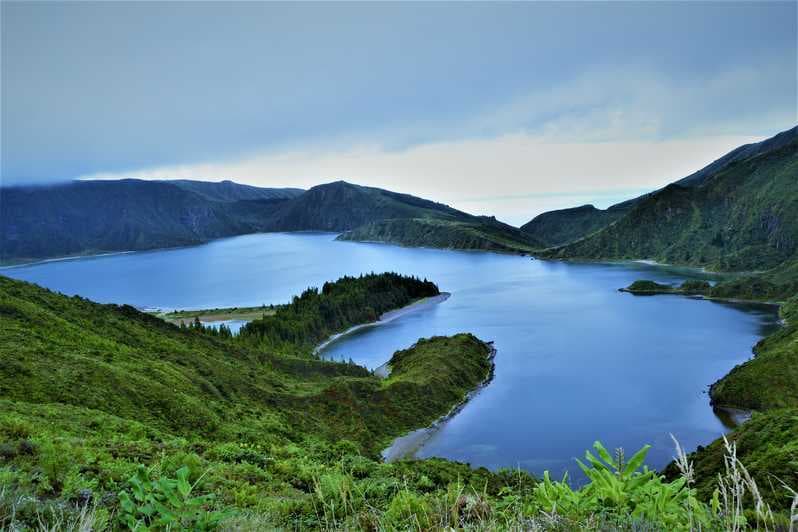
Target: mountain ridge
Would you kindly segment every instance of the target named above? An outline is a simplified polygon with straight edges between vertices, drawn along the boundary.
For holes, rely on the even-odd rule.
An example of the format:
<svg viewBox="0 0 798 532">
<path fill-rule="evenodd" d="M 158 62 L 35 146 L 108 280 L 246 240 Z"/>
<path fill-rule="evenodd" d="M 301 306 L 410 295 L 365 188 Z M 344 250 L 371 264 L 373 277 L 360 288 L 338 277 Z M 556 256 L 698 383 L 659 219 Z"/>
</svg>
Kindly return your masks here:
<svg viewBox="0 0 798 532">
<path fill-rule="evenodd" d="M 733 151 L 698 172 L 658 190 L 602 211 L 589 211 L 585 232 L 570 231 L 569 241 L 540 252 L 540 256 L 550 258 L 605 260 L 648 259 L 666 263 L 708 267 L 720 271 L 761 271 L 773 269 L 796 260 L 798 246 L 798 128 L 792 128 L 760 143 L 744 146 Z M 563 217 L 563 210 L 538 216 L 531 223 L 539 233 L 547 217 Z M 596 219 L 620 205 L 626 211 L 611 221 Z M 575 209 L 565 211 L 573 224 Z M 549 231 L 556 237 L 556 231 Z"/>
<path fill-rule="evenodd" d="M 513 251 L 528 251 L 534 247 L 530 238 L 519 230 L 489 217 L 474 216 L 443 204 L 406 194 L 339 181 L 318 185 L 306 191 L 299 189 L 268 189 L 224 181 L 216 183 L 185 180 L 150 181 L 126 179 L 114 181 L 82 181 L 46 186 L 9 187 L 0 189 L 0 263 L 10 263 L 32 261 L 50 258 L 135 250 L 146 250 L 198 244 L 217 238 L 260 232 L 291 231 L 320 231 L 345 232 L 390 220 L 436 220 L 455 223 L 459 232 L 439 226 L 435 236 L 401 243 L 408 245 Z M 392 241 L 369 233 L 367 240 Z M 467 238 L 462 236 L 462 227 L 467 227 Z M 354 234 L 346 239 L 357 240 Z"/>
</svg>

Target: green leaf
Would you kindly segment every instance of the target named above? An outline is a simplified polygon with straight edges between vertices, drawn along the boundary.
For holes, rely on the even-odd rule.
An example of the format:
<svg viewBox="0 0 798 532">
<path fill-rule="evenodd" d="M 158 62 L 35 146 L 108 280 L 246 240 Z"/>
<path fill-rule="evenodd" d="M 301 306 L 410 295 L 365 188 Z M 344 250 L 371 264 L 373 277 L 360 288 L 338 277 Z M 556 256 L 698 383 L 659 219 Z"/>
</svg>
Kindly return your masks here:
<svg viewBox="0 0 798 532">
<path fill-rule="evenodd" d="M 593 445 L 600 457 L 608 464 L 612 466 L 617 469 L 617 465 L 616 463 L 610 454 L 600 441 L 596 440 Z"/>
<path fill-rule="evenodd" d="M 650 445 L 644 445 L 640 450 L 636 452 L 628 462 L 623 472 L 624 475 L 628 475 L 637 470 L 641 466 L 647 455 L 647 454 L 651 447 Z"/>
<path fill-rule="evenodd" d="M 184 466 L 177 471 L 177 488 L 180 494 L 183 498 L 187 497 L 190 493 L 192 488 L 188 480 L 189 471 L 188 467 Z"/>
</svg>

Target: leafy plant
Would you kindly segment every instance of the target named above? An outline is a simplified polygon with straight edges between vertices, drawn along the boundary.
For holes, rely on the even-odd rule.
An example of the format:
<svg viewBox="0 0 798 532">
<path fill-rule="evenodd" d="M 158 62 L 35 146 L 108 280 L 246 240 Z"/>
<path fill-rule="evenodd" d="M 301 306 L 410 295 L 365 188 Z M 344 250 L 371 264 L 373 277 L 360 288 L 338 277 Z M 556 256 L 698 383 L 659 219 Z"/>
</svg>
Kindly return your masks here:
<svg viewBox="0 0 798 532">
<path fill-rule="evenodd" d="M 705 508 L 695 497 L 695 490 L 688 487 L 686 478 L 679 478 L 671 482 L 665 482 L 663 477 L 642 465 L 651 446 L 646 445 L 627 461 L 621 448 L 613 455 L 598 440 L 593 445 L 598 457 L 586 450 L 585 457 L 586 463 L 576 460 L 590 482 L 578 492 L 569 487 L 566 476 L 561 482 L 552 482 L 547 472 L 542 482 L 534 491 L 536 506 L 544 511 L 569 516 L 577 516 L 592 513 L 601 513 L 611 517 L 630 517 L 669 526 L 692 528 L 691 520 L 707 523 L 710 517 Z"/>
<path fill-rule="evenodd" d="M 197 531 L 212 530 L 229 515 L 218 511 L 210 511 L 206 508 L 214 498 L 213 494 L 197 496 L 192 494 L 200 479 L 192 485 L 189 481 L 189 467 L 183 466 L 176 473 L 177 479 L 162 477 L 155 479 L 150 479 L 150 473 L 143 465 L 128 481 L 130 489 L 119 492 L 120 522 L 133 530 L 166 529 L 193 530 Z"/>
</svg>

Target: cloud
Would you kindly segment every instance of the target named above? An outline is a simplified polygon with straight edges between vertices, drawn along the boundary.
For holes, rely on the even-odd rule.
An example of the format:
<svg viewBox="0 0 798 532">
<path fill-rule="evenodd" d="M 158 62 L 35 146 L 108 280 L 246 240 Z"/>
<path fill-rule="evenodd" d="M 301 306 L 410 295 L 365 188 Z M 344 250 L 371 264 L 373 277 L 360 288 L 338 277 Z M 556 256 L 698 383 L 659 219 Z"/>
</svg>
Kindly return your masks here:
<svg viewBox="0 0 798 532">
<path fill-rule="evenodd" d="M 64 179 L 101 172 L 124 172 L 170 165 L 223 161 L 253 153 L 332 150 L 345 151 L 364 145 L 395 152 L 430 144 L 529 135 L 566 142 L 656 140 L 717 135 L 766 135 L 789 126 L 796 116 L 796 8 L 794 3 L 627 3 L 383 4 L 362 5 L 238 3 L 232 6 L 213 3 L 46 3 L 3 2 L 2 7 L 2 179 L 24 182 Z"/>
<path fill-rule="evenodd" d="M 644 69 L 587 72 L 573 80 L 550 89 L 530 91 L 500 105 L 447 122 L 414 122 L 381 131 L 371 143 L 357 136 L 340 136 L 333 142 L 312 142 L 297 146 L 285 146 L 219 162 L 159 166 L 131 172 L 92 174 L 84 178 L 138 177 L 148 179 L 184 178 L 206 180 L 226 179 L 264 186 L 310 186 L 337 179 L 406 192 L 447 203 L 470 212 L 495 215 L 519 225 L 542 211 L 588 203 L 603 207 L 660 187 L 689 174 L 740 145 L 760 140 L 796 124 L 795 107 L 768 104 L 761 96 L 761 78 L 780 81 L 771 91 L 772 101 L 786 101 L 795 90 L 795 80 L 779 66 L 783 63 L 778 57 L 754 66 L 738 66 L 688 86 Z"/>
</svg>

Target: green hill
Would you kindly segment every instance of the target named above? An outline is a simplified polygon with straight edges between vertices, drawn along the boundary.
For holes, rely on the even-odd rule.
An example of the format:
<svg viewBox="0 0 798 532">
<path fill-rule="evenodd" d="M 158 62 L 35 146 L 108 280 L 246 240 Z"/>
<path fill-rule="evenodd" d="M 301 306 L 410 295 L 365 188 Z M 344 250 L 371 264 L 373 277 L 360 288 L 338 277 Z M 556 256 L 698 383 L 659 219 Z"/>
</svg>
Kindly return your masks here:
<svg viewBox="0 0 798 532">
<path fill-rule="evenodd" d="M 516 228 L 497 221 L 491 218 L 474 217 L 456 220 L 427 218 L 392 219 L 369 223 L 339 235 L 338 240 L 386 242 L 406 246 L 413 246 L 456 249 L 471 249 L 510 252 L 527 252 L 546 247 Z"/>
<path fill-rule="evenodd" d="M 27 505 L 40 511 L 53 499 L 64 502 L 96 495 L 97 501 L 126 487 L 128 479 L 142 463 L 158 474 L 174 476 L 179 468 L 188 464 L 193 482 L 202 477 L 202 489 L 215 495 L 214 507 L 248 508 L 267 513 L 272 526 L 320 525 L 315 486 L 355 467 L 352 489 L 381 490 L 371 495 L 373 505 L 421 482 L 429 489 L 456 480 L 497 490 L 501 478 L 491 473 L 441 461 L 383 466 L 374 460 L 395 435 L 427 424 L 445 413 L 492 373 L 491 348 L 469 334 L 423 340 L 393 357 L 391 377 L 383 381 L 357 365 L 321 361 L 309 356 L 309 349 L 266 350 L 255 348 L 250 338 L 231 339 L 201 329 L 178 327 L 126 306 L 101 305 L 76 297 L 66 297 L 30 284 L 0 277 L 0 485 L 0 523 L 7 523 L 8 489 L 29 497 Z M 427 290 L 433 285 L 398 276 L 371 276 L 366 280 L 351 279 L 325 285 L 327 292 L 356 292 L 361 284 L 383 283 L 382 301 L 393 286 L 402 294 L 410 287 Z M 349 300 L 336 298 L 324 307 L 338 313 L 350 307 Z M 13 502 L 20 519 L 36 524 L 36 514 L 25 515 L 25 503 Z M 305 302 L 300 298 L 290 305 L 294 319 L 304 315 Z"/>
<path fill-rule="evenodd" d="M 168 180 L 167 182 L 175 185 L 182 189 L 196 193 L 212 201 L 225 201 L 230 202 L 246 200 L 268 200 L 291 199 L 297 197 L 305 191 L 297 188 L 265 188 L 241 184 L 228 180 L 216 182 L 189 180 Z"/>
<path fill-rule="evenodd" d="M 768 151 L 757 150 L 749 158 L 736 158 L 719 169 L 688 186 L 673 184 L 639 199 L 627 213 L 603 229 L 574 242 L 543 252 L 544 256 L 555 258 L 618 259 L 649 259 L 669 263 L 702 266 L 724 271 L 755 271 L 775 268 L 790 260 L 794 260 L 798 249 L 798 145 L 794 130 L 790 130 L 787 141 L 783 138 Z"/>
<path fill-rule="evenodd" d="M 592 205 L 587 205 L 566 209 L 551 211 L 539 215 L 529 222 L 523 225 L 520 229 L 542 243 L 546 247 L 558 246 L 572 242 L 591 234 L 611 224 L 626 214 L 631 207 L 630 203 L 622 203 L 604 210 L 597 209 Z"/>
<path fill-rule="evenodd" d="M 470 217 L 466 214 L 445 205 L 409 195 L 392 192 L 382 189 L 357 185 L 341 181 L 314 186 L 301 196 L 281 207 L 275 214 L 273 226 L 273 230 L 286 231 L 315 230 L 337 232 L 351 230 L 368 223 L 389 219 L 406 218 L 423 218 L 456 219 Z"/>
<path fill-rule="evenodd" d="M 724 514 L 697 500 L 681 478 L 668 482 L 640 466 L 645 450 L 619 462 L 597 443 L 598 456 L 586 455 L 588 484 L 579 491 L 547 477 L 539 483 L 521 470 L 492 472 L 438 459 L 382 463 L 378 453 L 393 437 L 429 423 L 444 414 L 492 375 L 492 348 L 470 334 L 424 339 L 392 356 L 389 377 L 383 380 L 357 365 L 322 361 L 312 357 L 306 337 L 348 326 L 368 306 L 376 311 L 438 290 L 431 283 L 390 274 L 344 279 L 298 296 L 282 312 L 260 319 L 252 331 L 237 338 L 198 326 L 178 327 L 126 306 L 96 304 L 79 297 L 66 297 L 30 284 L 0 277 L 0 526 L 13 529 L 187 529 L 191 530 L 354 529 L 400 530 L 453 529 L 485 530 L 530 528 L 543 530 L 680 529 L 699 522 L 704 530 L 723 530 Z M 745 451 L 758 478 L 764 478 L 776 464 L 791 464 L 793 448 L 787 446 L 763 455 L 759 444 Z M 793 433 L 794 419 L 784 415 L 766 442 Z M 749 524 L 768 519 L 769 527 L 778 521 L 749 513 Z M 711 462 L 701 462 L 701 471 L 716 472 Z M 779 498 L 773 508 L 787 508 Z M 719 456 L 712 446 L 711 461 Z"/>
<path fill-rule="evenodd" d="M 795 197 L 794 180 L 790 180 L 795 170 L 789 161 L 794 160 L 798 131 L 797 126 L 760 142 L 740 146 L 703 168 L 667 187 L 601 210 L 589 205 L 544 213 L 522 226 L 523 230 L 548 246 L 557 248 L 544 255 L 556 257 L 597 259 L 654 258 L 694 265 L 707 265 L 724 269 L 745 269 L 732 258 L 725 264 L 720 256 L 736 253 L 736 246 L 749 247 L 751 241 L 761 240 L 763 231 L 778 232 L 782 213 L 789 210 Z M 781 158 L 782 168 L 776 163 L 769 167 L 761 161 Z M 724 237 L 741 231 L 746 232 L 729 243 Z M 698 254 L 684 250 L 694 244 L 699 244 Z M 726 217 L 732 217 L 733 224 L 722 226 Z M 784 227 L 781 234 L 789 234 L 794 227 Z M 773 245 L 784 247 L 784 242 L 772 242 Z M 784 259 L 783 255 L 775 258 L 775 264 Z M 767 258 L 763 263 L 773 264 L 774 260 Z M 754 249 L 743 253 L 755 254 Z"/>
</svg>

